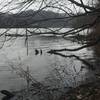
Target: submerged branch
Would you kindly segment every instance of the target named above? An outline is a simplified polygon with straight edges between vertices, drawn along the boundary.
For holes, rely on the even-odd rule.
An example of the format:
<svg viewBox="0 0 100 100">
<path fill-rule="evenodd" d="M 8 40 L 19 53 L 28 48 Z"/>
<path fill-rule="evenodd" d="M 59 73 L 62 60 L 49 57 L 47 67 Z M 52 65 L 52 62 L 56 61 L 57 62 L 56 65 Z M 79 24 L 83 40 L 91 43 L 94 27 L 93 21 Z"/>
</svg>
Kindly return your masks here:
<svg viewBox="0 0 100 100">
<path fill-rule="evenodd" d="M 50 53 L 53 53 L 65 51 L 78 51 L 88 47 L 91 47 L 96 45 L 100 42 L 100 38 L 98 39 L 94 42 L 93 43 L 89 43 L 80 47 L 72 49 L 66 49 L 68 48 L 60 49 L 52 49 L 48 52 Z"/>
<path fill-rule="evenodd" d="M 73 55 L 65 55 L 61 53 L 55 52 L 51 52 L 53 53 L 48 52 L 48 53 L 61 56 L 61 57 L 68 58 L 68 57 L 71 58 L 73 57 L 80 61 L 84 64 L 89 67 L 89 69 L 95 70 L 93 69 L 95 69 L 94 66 L 85 60 L 80 58 L 79 56 Z"/>
</svg>

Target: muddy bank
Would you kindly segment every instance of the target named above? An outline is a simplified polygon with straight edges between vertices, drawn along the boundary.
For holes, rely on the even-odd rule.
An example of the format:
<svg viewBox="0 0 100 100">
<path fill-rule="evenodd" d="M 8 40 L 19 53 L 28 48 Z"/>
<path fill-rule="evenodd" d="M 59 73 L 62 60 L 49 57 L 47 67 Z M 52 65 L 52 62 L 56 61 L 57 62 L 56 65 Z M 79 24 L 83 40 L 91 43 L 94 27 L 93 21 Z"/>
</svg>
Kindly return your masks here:
<svg viewBox="0 0 100 100">
<path fill-rule="evenodd" d="M 8 100 L 34 100 L 32 99 L 37 100 L 100 100 L 100 79 L 96 80 L 94 82 L 90 82 L 86 84 L 78 86 L 79 87 L 74 88 L 70 88 L 69 91 L 66 92 L 62 91 L 60 91 L 60 93 L 58 88 L 51 88 L 47 86 L 45 88 L 42 84 L 41 86 L 39 85 L 38 84 L 33 87 L 30 87 L 28 90 L 27 88 L 23 90 L 13 92 L 9 93 L 15 95 L 13 96 Z M 6 96 L 2 97 L 5 98 L 5 97 Z"/>
<path fill-rule="evenodd" d="M 68 91 L 68 92 L 61 96 L 62 97 L 58 100 L 100 100 L 100 79 L 98 80 L 97 80 L 93 82 L 88 83 L 84 85 L 81 85 Z"/>
</svg>

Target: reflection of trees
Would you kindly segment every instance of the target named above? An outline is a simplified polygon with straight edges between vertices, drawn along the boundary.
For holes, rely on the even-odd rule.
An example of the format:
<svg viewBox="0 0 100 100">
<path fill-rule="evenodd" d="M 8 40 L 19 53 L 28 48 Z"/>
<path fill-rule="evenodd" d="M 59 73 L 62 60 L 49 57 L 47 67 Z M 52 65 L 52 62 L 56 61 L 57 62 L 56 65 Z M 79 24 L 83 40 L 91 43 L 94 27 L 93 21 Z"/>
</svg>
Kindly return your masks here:
<svg viewBox="0 0 100 100">
<path fill-rule="evenodd" d="M 8 29 L 3 32 L 0 33 L 0 36 L 5 38 L 1 47 L 2 48 L 5 42 L 11 39 L 19 37 L 25 37 L 25 44 L 27 48 L 27 55 L 28 53 L 28 37 L 35 35 L 45 35 L 60 36 L 65 39 L 69 38 L 71 35 L 74 41 L 77 35 L 77 41 L 84 41 L 85 39 L 85 42 L 80 42 L 82 46 L 72 49 L 64 48 L 57 50 L 56 49 L 48 51 L 49 53 L 53 53 L 64 57 L 74 57 L 79 60 L 83 62 L 86 65 L 92 68 L 93 68 L 93 66 L 84 60 L 74 55 L 66 56 L 68 55 L 63 55 L 59 52 L 68 51 L 78 51 L 85 48 L 97 45 L 99 44 L 100 38 L 99 32 L 97 32 L 99 28 L 100 20 L 100 13 L 99 0 L 98 0 L 97 4 L 96 1 L 92 0 L 92 1 L 91 5 L 88 1 L 86 4 L 83 0 L 75 1 L 77 0 L 61 0 L 63 1 L 55 0 L 25 0 L 23 1 L 19 1 L 15 8 L 11 8 L 7 11 L 5 11 L 5 8 L 13 4 L 12 1 L 8 2 L 8 4 L 6 4 L 0 9 L 1 11 L 0 15 L 2 19 L 0 20 L 2 21 L 6 20 L 8 18 L 9 18 L 15 21 L 16 23 L 19 18 L 21 21 L 20 20 L 20 24 L 23 19 L 25 22 L 23 25 L 25 24 L 25 26 L 22 26 L 26 29 L 25 30 L 22 34 L 17 31 L 18 32 L 12 33 L 10 32 L 11 28 L 10 29 L 8 25 Z M 89 31 L 87 31 L 87 34 L 83 34 L 81 33 L 85 30 L 90 30 L 91 29 L 93 29 L 93 33 L 90 34 Z M 30 6 L 34 11 L 32 12 L 27 12 L 27 8 L 28 10 Z M 14 14 L 10 12 L 14 10 L 17 10 L 17 14 Z M 58 23 L 56 26 L 56 29 L 53 28 L 54 23 Z M 48 15 L 46 15 L 47 13 L 48 12 L 53 15 L 52 16 Z M 50 26 L 47 24 L 51 24 L 52 28 L 51 27 L 46 27 L 46 25 Z M 29 22 L 30 23 L 25 23 L 27 22 L 24 20 L 28 20 Z M 64 31 L 62 31 L 63 28 L 66 28 Z M 2 11 L 4 11 L 7 13 L 2 13 Z M 44 27 L 40 25 L 44 25 L 45 23 L 45 27 Z M 66 26 L 70 28 L 69 30 L 68 28 L 67 30 Z M 10 25 L 13 27 L 14 25 L 15 24 Z M 95 38 L 94 38 L 94 34 L 96 34 Z M 65 22 L 64 23 L 60 23 L 61 22 Z M 91 40 L 92 35 L 93 37 Z M 44 12 L 44 13 L 41 12 L 45 11 Z M 6 19 L 4 19 L 5 16 Z M 7 23 L 8 22 L 4 23 L 7 24 Z M 82 38 L 82 39 L 79 38 L 83 37 Z M 36 16 L 38 15 L 39 17 Z M 40 28 L 42 27 L 43 29 Z M 89 1 L 91 0 L 87 0 Z M 13 22 L 12 20 L 11 22 Z M 21 26 L 17 26 L 19 27 Z M 31 30 L 30 28 L 31 26 Z M 24 17 L 21 17 L 22 16 Z M 33 19 L 35 20 L 32 20 Z M 67 23 L 69 24 L 66 24 Z M 60 27 L 59 25 L 60 24 Z M 70 26 L 67 26 L 68 25 Z"/>
<path fill-rule="evenodd" d="M 8 18 L 8 17 L 16 22 L 17 22 L 18 19 L 25 21 L 25 23 L 23 25 L 25 24 L 25 26 L 22 26 L 26 29 L 25 30 L 22 34 L 18 32 L 12 33 L 8 31 L 12 30 L 8 26 L 8 29 L 3 32 L 1 32 L 0 36 L 6 37 L 5 38 L 4 42 L 2 46 L 3 46 L 6 41 L 17 37 L 25 37 L 25 44 L 27 48 L 27 55 L 28 53 L 28 37 L 35 35 L 45 35 L 60 36 L 65 39 L 66 39 L 72 36 L 73 40 L 77 37 L 77 41 L 84 41 L 85 39 L 85 42 L 82 42 L 80 47 L 72 49 L 64 48 L 57 50 L 56 49 L 48 51 L 50 53 L 51 53 L 62 56 L 63 57 L 74 57 L 78 60 L 79 60 L 90 68 L 94 69 L 93 68 L 94 66 L 89 63 L 85 60 L 84 60 L 79 57 L 75 55 L 70 55 L 68 56 L 61 53 L 59 52 L 68 51 L 78 51 L 85 48 L 97 45 L 98 44 L 99 44 L 100 39 L 98 36 L 99 32 L 96 33 L 97 28 L 99 28 L 100 18 L 100 13 L 99 0 L 97 4 L 96 1 L 92 0 L 91 5 L 90 2 L 89 4 L 90 0 L 86 3 L 82 0 L 77 1 L 75 0 L 45 0 L 26 0 L 22 1 L 19 1 L 17 6 L 14 8 L 8 9 L 10 10 L 5 12 L 7 13 L 2 13 L 0 15 L 2 19 L 0 20 L 3 21 L 4 21 L 4 17 Z M 0 12 L 4 11 L 4 8 L 12 4 L 12 2 L 9 2 L 9 3 L 5 5 L 0 10 L 2 11 Z M 27 12 L 27 10 L 30 6 L 34 11 L 32 12 Z M 15 10 L 13 9 L 17 9 L 17 14 L 12 14 L 11 11 Z M 81 33 L 85 30 L 87 30 L 87 34 L 83 34 Z M 89 30 L 92 29 L 93 29 L 93 33 L 89 34 Z M 53 28 L 55 23 L 58 23 L 55 29 Z M 46 15 L 47 13 L 48 12 L 53 15 Z M 52 27 L 46 27 L 50 25 L 47 24 L 51 24 Z M 94 37 L 95 36 L 90 34 L 93 34 L 96 34 L 95 39 Z M 66 28 L 64 31 L 61 30 L 64 28 Z M 30 22 L 26 22 L 27 19 Z M 13 27 L 14 25 L 15 24 L 10 25 Z M 41 13 L 44 11 L 46 13 Z M 19 25 L 18 27 L 22 24 L 17 24 Z M 67 29 L 66 26 L 69 28 L 70 29 Z M 45 27 L 43 26 L 40 25 L 45 25 Z M 93 36 L 92 40 L 91 38 Z M 42 27 L 43 29 L 40 28 Z M 21 21 L 19 22 L 21 23 Z M 31 26 L 31 30 L 30 28 Z M 11 17 L 12 16 L 14 17 Z M 38 16 L 40 17 L 37 17 Z M 62 23 L 63 22 L 65 23 Z M 67 26 L 68 25 L 70 26 Z"/>
<path fill-rule="evenodd" d="M 48 52 L 48 53 L 61 56 L 61 57 L 68 58 L 73 58 L 73 57 L 80 61 L 91 69 L 94 70 L 94 66 L 84 59 L 82 59 L 78 56 L 74 55 L 67 55 L 54 51 L 55 52 L 50 51 L 52 52 Z"/>
<path fill-rule="evenodd" d="M 79 56 L 75 55 L 65 55 L 61 53 L 64 51 L 78 51 L 85 48 L 93 46 L 97 46 L 95 51 L 99 51 L 98 45 L 100 41 L 99 25 L 100 23 L 100 7 L 99 0 L 98 0 L 98 4 L 94 5 L 96 4 L 92 3 L 92 5 L 88 3 L 85 3 L 84 0 L 78 0 L 80 1 L 74 0 L 24 0 L 20 2 L 19 2 L 18 6 L 14 8 L 10 8 L 5 14 L 3 13 L 0 13 L 0 18 L 1 16 L 0 22 L 4 22 L 5 23 L 1 25 L 3 29 L 3 25 L 5 24 L 6 28 L 9 28 L 2 32 L 0 34 L 1 39 L 3 37 L 4 39 L 1 48 L 3 47 L 5 42 L 19 37 L 25 37 L 25 44 L 27 47 L 27 55 L 28 53 L 28 37 L 35 35 L 45 35 L 60 36 L 65 39 L 70 38 L 68 37 L 72 36 L 74 40 L 77 37 L 75 37 L 77 34 L 78 38 L 82 37 L 82 40 L 78 39 L 76 40 L 79 41 L 88 40 L 82 43 L 80 47 L 72 49 L 63 48 L 63 49 L 56 50 L 56 49 L 48 51 L 48 53 L 54 54 L 66 58 L 74 58 L 80 61 L 85 65 L 88 66 L 89 69 L 94 70 L 94 66 L 90 63 L 84 59 L 81 59 Z M 66 70 L 65 69 L 61 67 L 60 71 L 62 71 L 62 73 L 59 73 L 59 70 L 56 68 L 54 69 L 56 74 L 59 78 L 59 80 L 56 80 L 56 82 L 60 80 L 62 80 L 63 82 L 62 75 L 63 73 L 68 74 Z M 16 26 L 18 29 L 20 26 L 25 28 L 25 32 L 22 32 L 25 34 L 22 34 L 17 31 L 14 33 L 13 34 L 10 32 L 11 28 Z M 44 86 L 40 86 L 44 88 L 41 89 L 43 94 L 47 94 L 43 91 L 51 91 L 47 93 L 55 93 L 53 92 L 59 90 L 59 88 L 48 89 L 47 87 L 45 90 Z M 36 8 L 34 12 L 28 16 L 29 11 L 27 14 L 23 11 L 26 11 L 30 6 L 34 7 L 32 9 Z M 53 12 L 56 11 L 56 12 L 53 16 L 53 17 L 48 15 L 42 14 L 42 11 L 49 11 Z M 7 4 L 5 4 L 1 9 L 0 7 L 1 12 L 8 6 L 11 5 L 13 0 L 12 0 Z M 87 34 L 80 34 L 87 29 L 87 30 L 93 29 L 93 33 L 89 34 L 89 31 L 87 31 Z M 22 74 L 26 77 L 27 76 L 27 72 L 22 69 L 20 69 L 21 73 Z M 18 10 L 17 14 L 6 14 L 11 12 L 13 10 L 16 9 Z M 40 88 L 36 87 L 37 83 L 39 85 L 36 81 L 36 84 L 33 84 L 34 87 L 39 88 L 37 89 L 38 91 L 36 92 L 41 92 L 40 89 Z M 11 27 L 8 23 L 7 25 L 7 22 L 11 22 L 11 23 L 15 22 L 15 24 L 11 24 Z M 37 14 L 38 15 L 42 16 L 40 20 L 38 16 L 36 19 Z M 53 29 L 53 28 L 55 25 L 56 22 L 56 29 Z M 48 27 L 49 25 L 50 23 L 52 27 L 52 28 Z M 84 67 L 81 67 L 80 72 L 81 72 Z M 76 75 L 79 75 L 79 71 L 78 73 L 76 72 Z M 64 28 L 66 28 L 63 32 L 62 29 Z M 74 66 L 73 67 L 75 72 L 76 70 Z M 92 2 L 95 2 L 95 0 L 91 0 Z M 65 27 L 71 28 L 69 30 Z M 43 29 L 40 28 L 44 28 L 45 31 L 43 31 Z M 75 80 L 76 76 L 73 76 Z M 48 100 L 54 100 L 52 98 Z M 91 39 L 92 35 L 94 37 Z M 20 16 L 24 15 L 23 16 L 23 17 Z M 31 27 L 32 29 L 29 28 Z"/>
<path fill-rule="evenodd" d="M 72 86 L 71 87 L 77 86 L 82 82 L 84 82 L 86 77 L 87 77 L 86 74 L 87 72 L 84 71 L 87 70 L 89 68 L 90 70 L 94 70 L 95 69 L 90 67 L 92 66 L 93 67 L 92 65 L 83 59 L 80 58 L 80 57 L 73 55 L 66 55 L 59 53 L 55 53 L 54 55 L 62 57 L 67 60 L 65 62 L 64 64 L 59 63 L 61 64 L 57 64 L 56 62 L 50 66 L 54 68 L 52 69 L 54 70 L 50 71 L 50 76 L 45 79 L 47 80 L 45 81 L 50 82 L 51 86 L 59 87 L 59 88 L 63 87 L 62 88 L 68 87 Z M 80 65 L 81 61 L 82 63 L 84 64 Z M 87 65 L 88 67 L 88 68 L 86 67 Z M 85 74 L 85 78 L 84 76 Z"/>
</svg>

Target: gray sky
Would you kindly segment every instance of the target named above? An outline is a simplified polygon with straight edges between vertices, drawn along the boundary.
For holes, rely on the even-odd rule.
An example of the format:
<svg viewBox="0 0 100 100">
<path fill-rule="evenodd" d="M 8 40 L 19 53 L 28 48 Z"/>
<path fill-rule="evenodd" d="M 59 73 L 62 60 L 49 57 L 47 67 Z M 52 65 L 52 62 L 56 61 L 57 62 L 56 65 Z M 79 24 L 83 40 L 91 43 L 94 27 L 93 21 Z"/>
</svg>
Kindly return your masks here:
<svg viewBox="0 0 100 100">
<path fill-rule="evenodd" d="M 74 5 L 74 6 L 69 2 L 67 1 L 69 0 L 46 0 L 46 1 L 43 5 L 42 7 L 44 7 L 46 3 L 46 5 L 56 6 L 60 7 L 58 6 L 62 6 L 63 9 L 66 9 L 67 12 L 67 10 L 70 11 L 67 9 L 70 9 L 74 12 L 79 12 L 80 10 L 80 12 L 84 10 L 84 9 L 77 7 Z M 3 12 L 1 11 L 5 12 L 9 11 L 14 13 L 19 12 L 19 8 L 20 8 L 20 10 L 22 6 L 18 7 L 19 4 L 18 3 L 23 1 L 21 0 L 0 0 L 0 11 Z M 42 1 L 41 3 L 42 0 L 35 0 L 38 1 L 34 3 L 30 6 L 29 7 L 27 6 L 29 5 L 25 6 L 27 7 L 23 9 L 21 10 L 25 10 L 27 8 L 28 7 L 28 10 L 29 9 L 37 10 L 41 5 Z M 97 0 L 83 0 L 84 4 L 92 4 L 92 2 L 90 1 L 95 1 Z M 58 11 L 63 12 L 59 10 L 54 8 L 47 8 L 44 10 L 52 10 L 58 12 Z M 80 2 L 80 0 L 76 0 L 74 1 Z M 15 8 L 14 10 L 10 10 L 14 8 Z M 18 8 L 16 8 L 17 6 Z"/>
</svg>

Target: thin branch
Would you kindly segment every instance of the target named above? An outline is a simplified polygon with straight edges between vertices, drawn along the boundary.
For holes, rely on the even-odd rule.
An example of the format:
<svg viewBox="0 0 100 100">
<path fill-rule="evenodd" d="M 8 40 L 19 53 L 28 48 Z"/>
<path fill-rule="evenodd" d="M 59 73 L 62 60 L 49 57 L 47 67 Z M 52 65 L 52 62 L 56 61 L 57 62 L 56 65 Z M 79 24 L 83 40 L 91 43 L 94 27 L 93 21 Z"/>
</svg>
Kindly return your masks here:
<svg viewBox="0 0 100 100">
<path fill-rule="evenodd" d="M 68 57 L 71 58 L 73 57 L 80 61 L 84 64 L 88 66 L 90 69 L 94 70 L 95 69 L 94 66 L 85 60 L 80 58 L 79 56 L 73 55 L 65 55 L 61 53 L 57 52 L 51 52 L 53 53 L 47 52 L 48 53 L 61 56 L 61 57 L 68 58 Z"/>
<path fill-rule="evenodd" d="M 94 9 L 96 8 L 85 5 L 81 4 L 74 0 L 67 0 L 74 4 L 80 7 L 89 9 L 90 10 L 96 10 Z"/>
<path fill-rule="evenodd" d="M 60 49 L 52 49 L 48 52 L 54 53 L 56 52 L 69 51 L 77 51 L 81 50 L 85 48 L 91 47 L 97 45 L 99 42 L 100 44 L 100 38 L 98 38 L 95 42 L 87 44 L 77 48 L 73 49 L 66 49 L 68 48 Z"/>
</svg>

